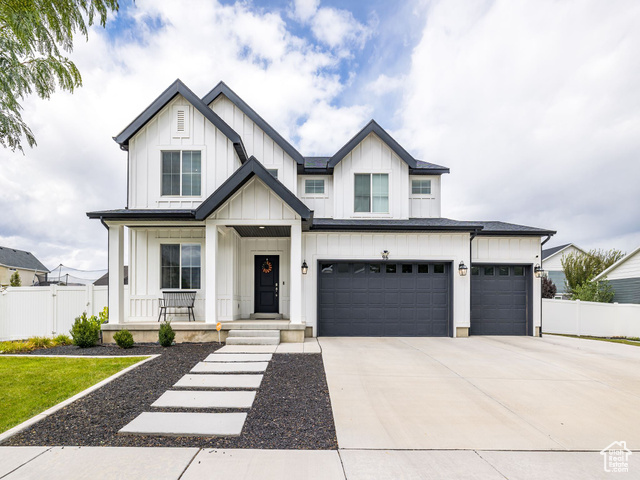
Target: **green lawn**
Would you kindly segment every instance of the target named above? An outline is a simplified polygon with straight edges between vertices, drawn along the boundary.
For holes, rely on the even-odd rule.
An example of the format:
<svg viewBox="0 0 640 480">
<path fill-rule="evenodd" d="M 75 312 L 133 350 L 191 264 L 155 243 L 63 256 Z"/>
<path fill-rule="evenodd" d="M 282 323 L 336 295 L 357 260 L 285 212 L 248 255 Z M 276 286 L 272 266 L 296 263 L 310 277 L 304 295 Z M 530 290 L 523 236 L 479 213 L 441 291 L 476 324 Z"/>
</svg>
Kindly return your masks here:
<svg viewBox="0 0 640 480">
<path fill-rule="evenodd" d="M 82 358 L 4 357 L 0 356 L 0 433 L 51 407 L 127 367 L 140 361 L 147 357 Z"/>
<path fill-rule="evenodd" d="M 554 335 L 567 337 L 602 341 L 616 343 L 620 343 L 629 345 L 640 346 L 640 339 L 635 337 L 627 338 L 612 338 L 602 337 L 584 336 L 580 336 L 564 334 L 547 334 L 550 335 Z"/>
</svg>

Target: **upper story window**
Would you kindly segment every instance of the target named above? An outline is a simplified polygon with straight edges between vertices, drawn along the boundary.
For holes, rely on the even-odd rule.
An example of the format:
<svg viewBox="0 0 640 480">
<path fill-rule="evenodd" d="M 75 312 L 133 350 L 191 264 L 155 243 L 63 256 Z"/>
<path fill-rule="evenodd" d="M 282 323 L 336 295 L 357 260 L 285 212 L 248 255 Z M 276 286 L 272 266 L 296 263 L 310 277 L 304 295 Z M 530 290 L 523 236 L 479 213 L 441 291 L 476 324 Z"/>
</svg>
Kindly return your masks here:
<svg viewBox="0 0 640 480">
<path fill-rule="evenodd" d="M 389 178 L 388 174 L 355 174 L 354 195 L 355 193 L 354 212 L 389 213 Z"/>
<path fill-rule="evenodd" d="M 162 151 L 162 196 L 201 196 L 201 151 Z"/>
<path fill-rule="evenodd" d="M 161 289 L 200 289 L 201 267 L 201 245 L 197 244 L 161 244 Z"/>
<path fill-rule="evenodd" d="M 278 169 L 267 169 L 268 173 L 270 173 L 273 177 L 277 179 L 278 177 Z"/>
<path fill-rule="evenodd" d="M 325 194 L 325 183 L 324 179 L 305 179 L 305 194 Z"/>
<path fill-rule="evenodd" d="M 431 195 L 431 179 L 413 179 L 412 182 L 412 195 Z"/>
</svg>

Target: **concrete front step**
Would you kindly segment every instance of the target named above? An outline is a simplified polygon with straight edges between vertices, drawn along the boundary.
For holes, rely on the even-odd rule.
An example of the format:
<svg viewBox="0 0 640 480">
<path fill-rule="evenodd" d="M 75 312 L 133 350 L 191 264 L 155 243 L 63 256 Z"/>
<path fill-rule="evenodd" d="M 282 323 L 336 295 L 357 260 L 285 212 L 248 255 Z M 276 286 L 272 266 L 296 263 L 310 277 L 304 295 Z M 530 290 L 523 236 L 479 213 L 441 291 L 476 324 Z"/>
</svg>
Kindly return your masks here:
<svg viewBox="0 0 640 480">
<path fill-rule="evenodd" d="M 229 337 L 267 337 L 280 338 L 280 334 L 279 330 L 234 330 L 229 330 Z"/>
<path fill-rule="evenodd" d="M 226 341 L 226 345 L 271 345 L 276 346 L 280 344 L 280 339 L 278 334 L 278 337 L 228 337 Z"/>
<path fill-rule="evenodd" d="M 252 313 L 254 314 L 250 314 L 250 319 L 255 320 L 261 319 L 278 320 L 284 319 L 282 314 L 266 313 Z"/>
</svg>

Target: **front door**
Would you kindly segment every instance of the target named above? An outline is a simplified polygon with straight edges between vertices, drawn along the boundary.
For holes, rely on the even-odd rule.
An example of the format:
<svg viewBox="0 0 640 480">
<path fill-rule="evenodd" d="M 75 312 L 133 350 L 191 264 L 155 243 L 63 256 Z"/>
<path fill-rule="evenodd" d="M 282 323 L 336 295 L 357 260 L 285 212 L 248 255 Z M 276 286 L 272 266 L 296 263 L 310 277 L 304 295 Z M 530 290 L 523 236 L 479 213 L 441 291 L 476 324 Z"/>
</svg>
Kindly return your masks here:
<svg viewBox="0 0 640 480">
<path fill-rule="evenodd" d="M 255 313 L 279 313 L 279 255 L 255 255 Z"/>
</svg>

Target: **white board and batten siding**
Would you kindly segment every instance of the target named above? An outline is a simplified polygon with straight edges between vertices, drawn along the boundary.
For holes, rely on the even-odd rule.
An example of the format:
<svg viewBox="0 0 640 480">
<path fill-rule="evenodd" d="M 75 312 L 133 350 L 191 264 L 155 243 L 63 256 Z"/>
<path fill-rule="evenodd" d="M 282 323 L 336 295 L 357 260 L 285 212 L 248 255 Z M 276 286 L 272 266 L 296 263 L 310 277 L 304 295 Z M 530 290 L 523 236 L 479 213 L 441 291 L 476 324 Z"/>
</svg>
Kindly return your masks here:
<svg viewBox="0 0 640 480">
<path fill-rule="evenodd" d="M 240 165 L 233 143 L 183 97 L 178 95 L 158 113 L 129 140 L 129 208 L 134 209 L 156 208 L 161 209 L 190 209 L 195 208 L 221 185 Z M 161 180 L 162 151 L 177 151 L 180 150 L 201 150 L 202 172 L 202 186 L 201 195 L 192 197 L 166 196 L 161 195 Z M 185 112 L 188 129 L 185 133 L 179 135 L 175 133 L 175 124 L 178 107 Z"/>
<path fill-rule="evenodd" d="M 541 241 L 540 237 L 508 237 L 478 236 L 472 240 L 472 263 L 503 264 L 507 265 L 511 264 L 534 265 L 540 263 Z M 536 327 L 540 326 L 541 309 L 539 301 L 533 301 L 533 326 Z M 533 278 L 533 299 L 541 299 L 541 280 Z"/>
<path fill-rule="evenodd" d="M 298 196 L 310 210 L 314 212 L 314 217 L 319 218 L 332 218 L 334 209 L 333 184 L 333 178 L 329 175 L 302 175 L 298 177 Z M 307 179 L 312 180 L 324 180 L 324 193 L 320 194 L 311 193 L 307 194 L 305 191 L 305 182 Z"/>
<path fill-rule="evenodd" d="M 292 158 L 239 108 L 225 96 L 221 94 L 210 104 L 210 108 L 217 114 L 240 135 L 249 156 L 255 156 L 258 161 L 268 169 L 277 169 L 279 181 L 295 194 L 297 190 L 297 162 Z"/>
<path fill-rule="evenodd" d="M 441 177 L 437 175 L 409 175 L 409 190 L 410 218 L 441 218 Z M 412 180 L 430 180 L 431 184 L 431 194 L 413 194 L 412 189 Z"/>
<path fill-rule="evenodd" d="M 457 274 L 457 265 L 462 261 L 470 265 L 469 233 L 436 234 L 422 233 L 417 234 L 371 233 L 304 233 L 303 238 L 303 255 L 309 266 L 308 274 L 303 276 L 303 321 L 314 329 L 314 335 L 317 335 L 317 263 L 322 260 L 347 260 L 380 261 L 382 250 L 390 251 L 390 260 L 433 261 L 449 262 L 452 264 L 453 296 L 453 310 L 452 314 L 454 327 L 468 327 L 470 311 L 470 276 L 462 277 Z"/>
<path fill-rule="evenodd" d="M 334 218 L 338 219 L 349 218 L 382 218 L 405 219 L 409 218 L 409 184 L 407 180 L 409 176 L 408 165 L 402 160 L 375 134 L 371 133 L 363 140 L 335 166 L 333 175 L 334 179 Z M 354 212 L 354 175 L 358 173 L 385 173 L 389 175 L 389 213 L 366 213 Z"/>
</svg>

